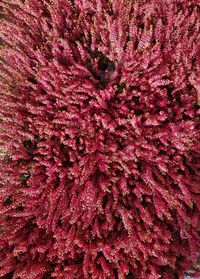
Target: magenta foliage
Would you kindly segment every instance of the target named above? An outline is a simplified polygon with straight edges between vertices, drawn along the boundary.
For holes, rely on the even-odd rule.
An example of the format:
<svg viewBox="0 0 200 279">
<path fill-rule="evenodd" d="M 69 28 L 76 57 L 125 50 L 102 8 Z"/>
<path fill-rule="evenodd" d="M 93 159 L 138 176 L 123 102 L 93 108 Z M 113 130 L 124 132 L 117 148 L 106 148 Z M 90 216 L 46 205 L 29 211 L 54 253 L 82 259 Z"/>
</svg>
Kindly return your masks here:
<svg viewBox="0 0 200 279">
<path fill-rule="evenodd" d="M 1 48 L 0 90 L 1 94 L 0 115 L 0 278 L 43 279 L 47 278 L 66 279 L 104 279 L 109 278 L 164 279 L 183 278 L 185 271 L 191 269 L 198 271 L 200 242 L 199 234 L 200 222 L 200 189 L 199 176 L 200 172 L 199 115 L 199 97 L 200 83 L 198 78 L 199 68 L 198 43 L 199 25 L 197 1 L 179 0 L 142 1 L 114 0 L 4 0 L 0 3 L 5 18 L 0 23 L 0 36 L 4 42 Z"/>
</svg>

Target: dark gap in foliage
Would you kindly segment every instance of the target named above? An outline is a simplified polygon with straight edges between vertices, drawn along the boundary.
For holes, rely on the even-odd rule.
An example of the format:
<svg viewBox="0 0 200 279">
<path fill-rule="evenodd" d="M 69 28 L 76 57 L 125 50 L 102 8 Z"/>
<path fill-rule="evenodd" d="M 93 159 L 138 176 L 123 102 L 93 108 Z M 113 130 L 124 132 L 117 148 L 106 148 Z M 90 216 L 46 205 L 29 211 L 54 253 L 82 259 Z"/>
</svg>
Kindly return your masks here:
<svg viewBox="0 0 200 279">
<path fill-rule="evenodd" d="M 177 91 L 175 95 L 175 98 L 176 102 L 180 105 L 178 106 L 183 106 L 183 101 L 182 103 L 181 97 L 182 91 Z"/>
<path fill-rule="evenodd" d="M 80 155 L 83 155 L 85 152 L 82 148 L 79 152 Z"/>
<path fill-rule="evenodd" d="M 19 211 L 20 212 L 24 210 L 24 206 L 22 205 L 20 205 L 16 207 L 16 211 Z"/>
<path fill-rule="evenodd" d="M 197 58 L 195 57 L 193 57 L 191 63 L 192 63 L 192 67 L 195 67 L 195 65 L 197 62 Z M 193 87 L 192 84 L 191 87 Z M 192 28 L 192 30 L 193 30 L 193 29 Z"/>
<path fill-rule="evenodd" d="M 167 26 L 168 22 L 167 23 L 167 18 L 166 17 L 162 17 L 162 24 L 165 26 Z"/>
<path fill-rule="evenodd" d="M 197 175 L 196 174 L 194 170 L 189 166 L 187 166 L 188 172 L 193 176 Z"/>
<path fill-rule="evenodd" d="M 147 199 L 149 196 L 145 194 L 143 194 L 142 197 L 142 202 L 141 203 L 143 207 L 147 207 L 148 206 L 150 202 L 148 201 L 147 200 Z"/>
<path fill-rule="evenodd" d="M 28 187 L 27 180 L 22 178 L 20 175 L 21 182 L 20 187 L 25 188 L 23 187 Z"/>
<path fill-rule="evenodd" d="M 64 265 L 61 265 L 60 269 L 63 271 L 64 269 Z"/>
<path fill-rule="evenodd" d="M 165 75 L 160 79 L 163 80 L 168 80 L 169 78 L 169 76 L 167 74 Z M 158 94 L 158 96 L 159 96 L 159 95 Z"/>
<path fill-rule="evenodd" d="M 135 261 L 138 267 L 141 267 L 141 264 L 139 260 L 137 259 L 135 259 Z"/>
<path fill-rule="evenodd" d="M 23 126 L 22 127 L 23 131 L 28 131 L 29 129 L 29 125 L 28 121 L 25 121 Z"/>
<path fill-rule="evenodd" d="M 156 44 L 156 40 L 155 37 L 152 41 L 152 45 L 155 45 Z"/>
<path fill-rule="evenodd" d="M 29 228 L 33 225 L 32 220 L 33 222 L 33 217 L 31 220 L 30 218 L 27 222 L 26 220 L 25 227 L 25 228 Z"/>
<path fill-rule="evenodd" d="M 169 268 L 167 264 L 166 266 L 161 266 L 159 269 L 159 273 L 163 274 L 167 273 L 165 272 L 168 271 Z"/>
<path fill-rule="evenodd" d="M 129 86 L 128 90 L 133 91 L 131 90 L 140 91 L 140 86 L 138 85 L 132 85 L 130 86 Z"/>
<path fill-rule="evenodd" d="M 59 140 L 57 136 L 56 135 L 52 135 L 51 138 L 52 141 L 56 141 Z"/>
<path fill-rule="evenodd" d="M 79 257 L 75 259 L 71 259 L 69 258 L 64 260 L 63 265 L 66 266 L 76 264 L 82 264 L 82 263 L 84 259 L 84 253 L 82 253 L 78 256 Z"/>
<path fill-rule="evenodd" d="M 151 272 L 148 268 L 147 273 L 147 274 L 151 274 Z"/>
<path fill-rule="evenodd" d="M 102 208 L 105 209 L 106 205 L 108 201 L 108 195 L 105 195 L 103 198 Z"/>
<path fill-rule="evenodd" d="M 51 15 L 48 9 L 48 8 L 45 7 L 42 11 L 41 17 L 42 17 L 46 18 L 51 19 Z"/>
<path fill-rule="evenodd" d="M 130 272 L 126 275 L 126 279 L 136 279 L 134 275 Z"/>
<path fill-rule="evenodd" d="M 115 70 L 115 66 L 114 62 L 110 61 L 109 59 L 108 61 L 108 65 L 109 77 L 113 74 Z"/>
<path fill-rule="evenodd" d="M 89 105 L 89 104 L 92 99 L 92 97 L 88 97 L 87 99 L 83 101 L 83 103 L 85 106 Z"/>
<path fill-rule="evenodd" d="M 134 114 L 137 116 L 145 114 L 144 113 L 144 111 L 142 109 L 138 108 L 134 108 Z"/>
<path fill-rule="evenodd" d="M 44 277 L 43 275 L 42 279 L 53 279 L 53 276 L 52 278 L 51 274 L 53 271 L 54 270 L 45 272 Z M 63 269 L 64 271 L 64 268 Z"/>
<path fill-rule="evenodd" d="M 0 46 L 3 45 L 3 40 L 4 39 L 0 38 Z M 1 58 L 0 58 L 1 61 L 5 60 Z M 1 15 L 0 13 L 0 17 L 1 19 Z"/>
<path fill-rule="evenodd" d="M 177 12 L 178 12 L 184 9 L 183 7 L 183 3 L 181 2 L 177 2 Z"/>
<path fill-rule="evenodd" d="M 1 20 L 4 16 L 5 15 L 1 12 L 3 12 L 3 8 L 4 7 L 0 6 L 0 18 Z"/>
<path fill-rule="evenodd" d="M 128 32 L 125 44 L 123 49 L 126 49 L 127 45 L 127 42 L 128 44 L 131 40 L 131 39 L 129 35 L 129 34 Z"/>
<path fill-rule="evenodd" d="M 176 272 L 174 275 L 174 279 L 179 279 L 180 278 L 178 274 Z"/>
<path fill-rule="evenodd" d="M 174 99 L 172 94 L 175 88 L 175 87 L 171 85 L 167 85 L 163 88 L 166 88 L 167 92 L 168 99 L 171 103 L 173 100 Z"/>
<path fill-rule="evenodd" d="M 182 115 L 182 119 L 185 120 L 191 120 L 191 117 L 187 115 L 184 113 Z"/>
<path fill-rule="evenodd" d="M 96 58 L 102 54 L 103 53 L 97 50 L 98 49 L 93 50 L 89 47 L 88 46 L 87 50 L 90 55 L 93 59 Z M 87 60 L 86 63 L 87 61 L 87 63 L 91 61 Z"/>
<path fill-rule="evenodd" d="M 158 153 L 158 155 L 164 155 L 168 153 L 165 151 L 166 150 L 160 149 Z"/>
<path fill-rule="evenodd" d="M 11 162 L 12 160 L 10 156 L 6 155 L 4 159 L 4 162 L 7 163 Z"/>
<path fill-rule="evenodd" d="M 134 174 L 131 174 L 129 178 L 130 183 L 133 183 L 135 181 L 135 177 Z M 134 186 L 130 184 L 132 188 Z"/>
<path fill-rule="evenodd" d="M 11 195 L 3 202 L 3 206 L 11 205 L 12 203 L 12 195 Z"/>
<path fill-rule="evenodd" d="M 131 210 L 132 208 L 133 202 L 135 199 L 135 194 L 134 192 L 131 196 L 130 200 L 127 195 L 123 197 L 124 199 L 124 204 L 123 204 L 126 209 Z"/>
<path fill-rule="evenodd" d="M 184 175 L 185 173 L 185 171 L 181 169 L 179 169 L 178 168 L 177 173 L 180 174 Z"/>
<path fill-rule="evenodd" d="M 140 177 L 138 177 L 138 182 L 143 182 L 142 178 Z"/>
<path fill-rule="evenodd" d="M 143 22 L 139 24 L 138 27 L 139 28 L 143 30 L 144 30 L 144 23 Z"/>
<path fill-rule="evenodd" d="M 105 56 L 104 56 L 100 57 L 100 58 L 98 62 L 98 69 L 102 71 L 105 71 L 108 67 L 108 58 L 107 60 Z"/>
<path fill-rule="evenodd" d="M 118 273 L 117 269 L 114 269 L 113 271 L 115 278 L 116 279 L 118 279 Z"/>
<path fill-rule="evenodd" d="M 10 214 L 6 214 L 5 216 L 5 220 L 8 221 L 12 220 L 11 219 L 11 218 Z"/>
<path fill-rule="evenodd" d="M 100 225 L 104 223 L 105 221 L 105 215 L 100 215 L 99 214 L 98 219 Z"/>
<path fill-rule="evenodd" d="M 100 252 L 99 250 L 98 255 L 99 258 L 102 257 L 104 258 L 104 254 L 101 250 Z"/>
<path fill-rule="evenodd" d="M 179 277 L 177 273 L 175 272 L 174 271 L 169 265 L 164 265 L 166 266 L 161 266 L 159 269 L 159 273 L 163 275 L 164 277 L 164 275 L 168 275 L 169 274 L 169 270 L 171 275 L 172 274 L 173 277 L 171 278 L 175 279 L 179 279 Z"/>
<path fill-rule="evenodd" d="M 133 96 L 132 98 L 136 105 L 139 105 L 139 96 Z"/>
<path fill-rule="evenodd" d="M 127 204 L 128 201 L 125 202 L 127 203 L 123 203 L 123 205 L 126 209 L 131 210 L 132 208 L 133 207 L 129 204 Z"/>
<path fill-rule="evenodd" d="M 60 218 L 57 223 L 58 226 L 61 226 L 62 224 L 62 220 Z"/>
<path fill-rule="evenodd" d="M 58 57 L 57 59 L 59 63 L 60 64 L 65 67 L 70 67 L 72 64 L 68 59 L 62 56 L 63 57 Z"/>
<path fill-rule="evenodd" d="M 27 155 L 31 156 L 31 160 L 34 156 L 33 152 L 37 145 L 37 143 L 35 143 L 30 139 L 23 141 L 22 143 L 26 150 Z"/>
<path fill-rule="evenodd" d="M 58 109 L 63 112 L 63 111 L 67 112 L 68 110 L 69 109 L 65 106 L 63 106 Z"/>
<path fill-rule="evenodd" d="M 60 177 L 56 175 L 54 182 L 52 184 L 53 189 L 57 189 L 55 188 L 59 187 L 60 183 Z"/>
<path fill-rule="evenodd" d="M 187 84 L 186 88 L 190 91 L 194 90 L 193 89 L 193 85 L 189 83 L 190 84 Z"/>
<path fill-rule="evenodd" d="M 65 168 L 73 166 L 73 164 L 70 160 L 70 156 L 66 148 L 62 143 L 61 146 L 61 154 L 62 154 L 64 158 L 62 162 L 63 167 Z"/>
<path fill-rule="evenodd" d="M 139 171 L 140 173 L 142 170 L 142 162 L 138 161 L 140 162 L 137 162 L 137 168 Z"/>
<path fill-rule="evenodd" d="M 104 89 L 107 85 L 111 76 L 115 70 L 115 66 L 113 62 L 106 57 L 103 53 L 97 50 L 95 51 L 88 49 L 89 52 L 91 56 L 94 61 L 96 60 L 97 62 L 97 66 L 94 66 L 93 63 L 95 62 L 92 62 L 88 61 L 87 66 L 88 64 L 88 68 L 94 77 L 98 82 L 95 86 L 98 89 Z"/>
<path fill-rule="evenodd" d="M 173 156 L 174 158 L 173 154 L 169 154 L 169 159 L 172 160 L 173 160 Z"/>
<path fill-rule="evenodd" d="M 193 11 L 197 6 L 197 5 L 191 3 L 189 7 L 188 8 L 189 15 L 191 15 Z"/>
<path fill-rule="evenodd" d="M 92 18 L 95 14 L 95 11 L 89 10 L 87 12 L 86 10 L 85 16 L 88 17 Z"/>
<path fill-rule="evenodd" d="M 119 177 L 122 172 L 121 170 L 117 169 L 115 171 L 115 176 L 118 177 Z"/>
<path fill-rule="evenodd" d="M 36 140 L 37 141 L 41 140 L 40 136 L 37 134 L 35 134 L 34 137 Z"/>
<path fill-rule="evenodd" d="M 149 68 L 153 67 L 153 61 L 150 61 L 148 65 L 148 69 Z"/>
<path fill-rule="evenodd" d="M 193 176 L 195 175 L 195 171 L 189 166 L 185 157 L 183 159 L 184 167 L 185 165 L 189 173 Z"/>
<path fill-rule="evenodd" d="M 190 206 L 185 204 L 184 205 L 187 215 L 191 218 L 194 216 L 194 211 L 195 213 L 197 209 L 198 211 L 196 204 L 192 202 L 191 202 Z"/>
<path fill-rule="evenodd" d="M 1 278 L 3 279 L 12 279 L 14 274 L 13 270 L 12 272 L 11 272 L 6 275 Z"/>
<path fill-rule="evenodd" d="M 180 191 L 179 185 L 175 183 L 173 183 L 172 187 L 176 190 Z"/>
<path fill-rule="evenodd" d="M 163 41 L 161 44 L 160 50 L 161 48 L 161 52 L 163 50 L 165 46 Z"/>
<path fill-rule="evenodd" d="M 155 183 L 159 183 L 159 180 L 154 172 L 152 172 L 153 180 L 154 178 Z"/>
<path fill-rule="evenodd" d="M 139 44 L 139 40 L 137 39 L 136 38 L 134 45 L 134 49 L 136 50 L 137 49 Z"/>
<path fill-rule="evenodd" d="M 122 92 L 126 85 L 124 82 L 117 85 L 117 92 L 120 93 Z"/>
<path fill-rule="evenodd" d="M 20 176 L 21 180 L 24 181 L 28 180 L 28 179 L 30 176 L 30 172 L 25 172 L 27 173 L 22 173 Z"/>
<path fill-rule="evenodd" d="M 80 144 L 80 137 L 77 137 L 76 140 L 76 144 L 79 148 Z"/>
<path fill-rule="evenodd" d="M 65 134 L 65 138 L 66 140 L 70 139 L 70 136 L 67 134 Z"/>
<path fill-rule="evenodd" d="M 92 173 L 89 177 L 91 179 L 93 179 L 94 178 L 97 184 L 98 182 L 98 180 L 102 174 L 102 173 L 99 168 L 100 167 L 97 167 L 93 175 Z"/>
<path fill-rule="evenodd" d="M 120 150 L 124 149 L 125 145 L 125 141 L 123 140 L 119 141 L 118 142 L 118 149 Z"/>
<path fill-rule="evenodd" d="M 105 89 L 108 84 L 108 81 L 104 81 L 106 80 L 102 81 L 98 83 L 94 84 L 94 86 L 96 89 L 100 89 L 101 90 Z M 98 79 L 97 77 L 96 79 Z"/>
<path fill-rule="evenodd" d="M 170 223 L 166 223 L 166 227 L 169 232 L 173 232 L 173 227 Z M 173 213 L 173 212 L 172 211 L 172 213 Z"/>
<path fill-rule="evenodd" d="M 35 77 L 30 77 L 29 76 L 28 81 L 34 84 L 37 84 L 37 81 Z"/>
</svg>

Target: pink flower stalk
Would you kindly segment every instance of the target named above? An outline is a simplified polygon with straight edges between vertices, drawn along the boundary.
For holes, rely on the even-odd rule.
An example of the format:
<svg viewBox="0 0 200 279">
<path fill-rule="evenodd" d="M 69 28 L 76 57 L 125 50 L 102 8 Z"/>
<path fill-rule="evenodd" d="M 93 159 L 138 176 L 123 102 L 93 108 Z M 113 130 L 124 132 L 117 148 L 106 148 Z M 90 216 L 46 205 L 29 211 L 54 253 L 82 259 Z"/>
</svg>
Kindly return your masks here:
<svg viewBox="0 0 200 279">
<path fill-rule="evenodd" d="M 184 271 L 193 270 L 198 277 L 200 254 L 200 189 L 199 176 L 200 172 L 199 95 L 200 91 L 198 41 L 199 33 L 198 2 L 185 0 L 135 1 L 121 0 L 2 0 L 0 4 L 3 16 L 0 25 L 1 48 L 0 89 L 1 94 L 0 113 L 0 278 L 27 279 L 116 279 L 165 279 L 184 278 Z"/>
</svg>

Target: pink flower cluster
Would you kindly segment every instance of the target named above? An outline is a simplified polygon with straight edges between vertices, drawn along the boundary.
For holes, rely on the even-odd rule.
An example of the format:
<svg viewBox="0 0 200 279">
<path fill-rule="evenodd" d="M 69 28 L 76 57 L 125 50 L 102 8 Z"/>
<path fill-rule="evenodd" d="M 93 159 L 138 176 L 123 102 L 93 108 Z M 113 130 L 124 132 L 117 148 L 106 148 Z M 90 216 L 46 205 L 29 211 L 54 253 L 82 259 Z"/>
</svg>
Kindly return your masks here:
<svg viewBox="0 0 200 279">
<path fill-rule="evenodd" d="M 200 148 L 199 95 L 200 91 L 198 42 L 200 23 L 198 15 L 198 1 L 178 0 L 120 0 L 1 0 L 0 5 L 3 15 L 0 25 L 0 36 L 3 41 L 0 51 L 0 90 L 1 94 L 0 111 L 0 278 L 27 279 L 126 279 L 165 279 L 184 278 L 184 271 L 191 269 L 198 273 L 200 250 Z"/>
</svg>

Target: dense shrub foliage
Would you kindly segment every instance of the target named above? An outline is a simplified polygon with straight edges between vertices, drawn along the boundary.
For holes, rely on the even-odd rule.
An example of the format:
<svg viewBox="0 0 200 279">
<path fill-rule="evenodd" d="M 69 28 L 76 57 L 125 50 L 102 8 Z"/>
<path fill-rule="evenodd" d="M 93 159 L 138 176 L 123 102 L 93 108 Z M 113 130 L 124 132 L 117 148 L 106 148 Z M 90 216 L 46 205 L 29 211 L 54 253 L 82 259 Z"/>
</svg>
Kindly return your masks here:
<svg viewBox="0 0 200 279">
<path fill-rule="evenodd" d="M 200 224 L 200 180 L 199 93 L 200 89 L 198 44 L 200 23 L 198 1 L 180 0 L 120 0 L 0 0 L 3 17 L 0 24 L 1 49 L 0 90 L 1 97 L 0 108 L 0 278 L 27 279 L 116 279 L 168 279 L 183 278 L 185 271 L 190 269 L 198 271 L 200 242 L 199 232 Z"/>
</svg>

